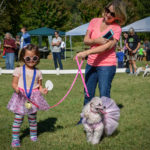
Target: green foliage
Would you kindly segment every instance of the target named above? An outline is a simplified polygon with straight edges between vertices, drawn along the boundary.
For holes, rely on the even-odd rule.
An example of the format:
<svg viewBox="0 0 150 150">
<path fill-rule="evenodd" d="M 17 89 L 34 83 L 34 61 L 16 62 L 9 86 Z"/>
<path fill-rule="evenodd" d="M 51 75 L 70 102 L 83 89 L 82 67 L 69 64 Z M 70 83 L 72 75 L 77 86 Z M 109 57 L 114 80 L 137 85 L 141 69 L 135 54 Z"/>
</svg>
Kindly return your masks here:
<svg viewBox="0 0 150 150">
<path fill-rule="evenodd" d="M 48 27 L 60 30 L 60 29 L 63 30 L 65 29 L 65 24 L 69 18 L 70 14 L 69 10 L 68 12 L 66 7 L 63 1 L 59 1 L 51 0 L 52 1 L 46 0 L 37 0 L 33 1 L 29 0 L 25 0 L 21 5 L 23 12 L 21 15 L 21 22 L 20 26 L 26 25 L 29 29 L 32 29 L 40 27 Z"/>
<path fill-rule="evenodd" d="M 3 4 L 0 9 L 0 35 L 2 35 L 6 32 L 10 32 L 14 35 L 16 35 L 18 31 L 19 33 L 22 26 L 27 26 L 29 30 L 41 27 L 48 27 L 53 28 L 57 30 L 61 30 L 66 31 L 71 29 L 81 24 L 89 22 L 92 18 L 97 17 L 101 17 L 104 7 L 111 1 L 109 0 L 56 0 L 4 0 Z M 149 0 L 123 0 L 126 2 L 127 8 L 127 14 L 128 18 L 126 24 L 128 24 L 145 17 L 150 16 L 150 10 L 149 12 L 150 5 Z M 0 0 L 0 5 L 1 3 L 3 0 Z"/>
<path fill-rule="evenodd" d="M 6 32 L 11 32 L 12 34 L 16 34 L 18 32 L 19 26 L 18 26 L 20 22 L 20 8 L 18 7 L 20 4 L 21 3 L 17 0 L 4 0 L 4 2 L 0 9 L 4 11 L 0 11 L 0 34 L 4 34 Z"/>
</svg>

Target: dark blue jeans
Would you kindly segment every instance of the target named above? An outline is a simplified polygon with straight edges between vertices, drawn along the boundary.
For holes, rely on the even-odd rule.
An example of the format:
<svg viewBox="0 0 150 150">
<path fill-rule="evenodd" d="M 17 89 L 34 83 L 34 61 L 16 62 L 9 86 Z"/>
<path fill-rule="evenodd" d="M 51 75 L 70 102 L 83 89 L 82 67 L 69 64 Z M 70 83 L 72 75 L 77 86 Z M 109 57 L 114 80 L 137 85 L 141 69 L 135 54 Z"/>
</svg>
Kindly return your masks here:
<svg viewBox="0 0 150 150">
<path fill-rule="evenodd" d="M 57 61 L 59 64 L 60 69 L 63 69 L 63 66 L 61 60 L 61 52 L 53 52 L 53 57 L 55 69 L 59 67 L 58 66 Z"/>
<path fill-rule="evenodd" d="M 84 105 L 85 105 L 95 96 L 95 92 L 97 84 L 98 84 L 99 87 L 100 97 L 105 96 L 110 98 L 110 94 L 111 86 L 112 81 L 116 72 L 116 66 L 106 66 L 94 67 L 87 64 L 86 66 L 85 73 L 85 80 L 90 97 L 87 97 L 86 92 L 85 94 Z"/>
<path fill-rule="evenodd" d="M 122 61 L 118 61 L 118 68 L 123 68 L 123 66 L 124 62 Z"/>
<path fill-rule="evenodd" d="M 6 69 L 14 69 L 15 53 L 6 53 L 6 60 L 5 61 L 6 65 Z"/>
</svg>

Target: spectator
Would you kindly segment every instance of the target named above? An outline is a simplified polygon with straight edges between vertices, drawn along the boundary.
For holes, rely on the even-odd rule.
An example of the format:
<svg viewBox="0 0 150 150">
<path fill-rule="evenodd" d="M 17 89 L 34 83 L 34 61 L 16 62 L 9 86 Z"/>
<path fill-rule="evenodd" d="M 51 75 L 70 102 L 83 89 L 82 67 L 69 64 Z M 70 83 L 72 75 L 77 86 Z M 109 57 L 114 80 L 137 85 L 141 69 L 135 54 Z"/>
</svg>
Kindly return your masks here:
<svg viewBox="0 0 150 150">
<path fill-rule="evenodd" d="M 146 52 L 146 60 L 149 61 L 150 61 L 150 42 L 147 40 L 145 40 L 144 44 L 144 48 Z"/>
<path fill-rule="evenodd" d="M 18 61 L 18 54 L 20 47 L 20 38 L 17 34 L 15 41 L 16 47 L 15 56 L 15 60 Z"/>
<path fill-rule="evenodd" d="M 55 36 L 52 40 L 52 47 L 53 45 L 52 52 L 53 56 L 54 64 L 56 70 L 59 70 L 57 62 L 59 63 L 60 70 L 61 69 L 63 69 L 63 66 L 61 60 L 61 47 L 60 47 L 62 39 L 61 38 L 60 36 L 59 38 L 59 34 L 56 30 L 54 34 L 55 34 Z"/>
<path fill-rule="evenodd" d="M 129 36 L 127 40 L 126 46 L 128 50 L 128 57 L 129 63 L 130 75 L 131 75 L 136 72 L 136 68 L 137 68 L 136 66 L 137 52 L 140 47 L 140 41 L 138 37 L 135 33 L 133 28 L 130 28 L 129 31 Z"/>
<path fill-rule="evenodd" d="M 24 48 L 26 46 L 31 43 L 31 40 L 30 35 L 27 31 L 26 27 L 25 27 L 21 28 L 21 30 L 22 34 L 20 44 L 20 49 Z"/>
<path fill-rule="evenodd" d="M 123 63 L 124 57 L 124 52 L 120 49 L 122 48 L 118 48 L 118 53 L 117 51 L 116 55 L 118 59 L 118 68 L 123 68 L 124 66 L 124 61 Z"/>
<path fill-rule="evenodd" d="M 14 64 L 15 54 L 16 44 L 15 46 L 15 41 L 16 40 L 12 39 L 12 37 L 10 33 L 7 33 L 5 34 L 4 45 L 6 57 L 6 69 L 14 69 Z"/>
<path fill-rule="evenodd" d="M 124 55 L 125 67 L 128 68 L 129 68 L 129 62 L 127 58 L 128 52 L 128 50 L 126 46 L 128 35 L 127 31 L 126 33 L 125 31 L 123 35 L 124 39 L 124 45 L 123 49 L 124 51 Z"/>
<path fill-rule="evenodd" d="M 144 53 L 144 46 L 141 46 L 139 50 L 138 51 L 138 55 L 137 59 L 140 61 L 144 60 L 143 59 Z"/>
<path fill-rule="evenodd" d="M 65 47 L 65 42 L 63 40 L 61 43 L 61 58 L 64 59 L 65 59 L 65 54 L 64 56 L 65 49 L 66 45 Z"/>
<path fill-rule="evenodd" d="M 127 41 L 128 37 L 128 33 L 126 32 L 125 31 L 123 35 L 124 39 L 124 48 L 123 46 L 124 53 L 125 55 L 128 51 L 128 50 L 126 46 Z"/>
</svg>

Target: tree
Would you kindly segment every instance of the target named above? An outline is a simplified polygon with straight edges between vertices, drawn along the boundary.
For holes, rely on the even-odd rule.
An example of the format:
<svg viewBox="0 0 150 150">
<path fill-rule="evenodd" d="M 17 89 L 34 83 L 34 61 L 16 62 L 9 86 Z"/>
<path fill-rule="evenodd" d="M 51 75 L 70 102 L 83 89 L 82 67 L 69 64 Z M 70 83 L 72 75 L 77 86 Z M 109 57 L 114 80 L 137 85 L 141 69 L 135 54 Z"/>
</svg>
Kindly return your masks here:
<svg viewBox="0 0 150 150">
<path fill-rule="evenodd" d="M 32 29 L 42 27 L 44 26 L 60 30 L 65 30 L 66 28 L 66 22 L 69 20 L 70 12 L 69 12 L 67 7 L 65 6 L 63 1 L 59 1 L 51 0 L 52 1 L 46 0 L 33 0 L 35 1 L 28 0 L 24 0 L 26 1 L 22 2 L 22 6 L 21 6 L 23 11 L 21 14 L 21 20 L 20 27 L 24 25 L 25 25 L 29 28 L 27 29 Z"/>
<path fill-rule="evenodd" d="M 19 26 L 20 19 L 19 14 L 20 16 L 20 11 L 19 7 L 20 3 L 18 0 L 3 0 L 5 1 L 1 1 L 1 5 L 2 3 L 1 8 L 2 6 L 1 10 L 3 11 L 0 11 L 0 21 L 1 19 L 0 26 L 0 34 L 2 34 L 6 32 L 11 32 L 14 36 L 18 30 Z"/>
</svg>

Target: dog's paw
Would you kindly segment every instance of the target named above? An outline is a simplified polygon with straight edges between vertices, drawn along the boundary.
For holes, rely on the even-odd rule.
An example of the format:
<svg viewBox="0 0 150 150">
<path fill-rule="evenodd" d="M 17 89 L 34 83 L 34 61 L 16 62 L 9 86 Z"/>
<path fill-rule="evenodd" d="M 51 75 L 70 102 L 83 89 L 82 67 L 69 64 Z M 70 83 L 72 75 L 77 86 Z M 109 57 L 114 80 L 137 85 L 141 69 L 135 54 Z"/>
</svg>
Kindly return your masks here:
<svg viewBox="0 0 150 150">
<path fill-rule="evenodd" d="M 99 140 L 93 140 L 90 142 L 94 145 L 99 144 Z"/>
<path fill-rule="evenodd" d="M 87 138 L 87 142 L 90 143 L 92 142 L 92 138 Z"/>
</svg>

